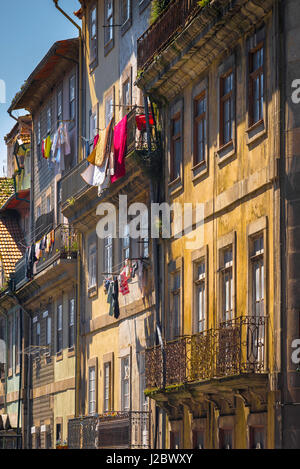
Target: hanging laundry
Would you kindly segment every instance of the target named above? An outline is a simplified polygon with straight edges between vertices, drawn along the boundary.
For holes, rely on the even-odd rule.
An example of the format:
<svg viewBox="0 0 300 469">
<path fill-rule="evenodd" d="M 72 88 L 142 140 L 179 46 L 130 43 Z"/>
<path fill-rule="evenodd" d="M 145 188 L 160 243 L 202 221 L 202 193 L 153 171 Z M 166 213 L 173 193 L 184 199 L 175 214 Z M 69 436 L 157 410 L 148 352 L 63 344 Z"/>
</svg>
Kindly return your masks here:
<svg viewBox="0 0 300 469">
<path fill-rule="evenodd" d="M 49 135 L 45 140 L 44 143 L 44 158 L 47 159 L 50 157 L 52 143 L 51 138 Z"/>
<path fill-rule="evenodd" d="M 123 270 L 120 275 L 120 291 L 123 295 L 124 296 L 128 294 L 129 294 L 128 279 L 126 275 L 125 270 Z"/>
<path fill-rule="evenodd" d="M 118 281 L 116 278 L 113 283 L 114 289 L 113 288 L 114 310 L 114 316 L 117 320 L 118 319 L 120 314 L 119 307 L 119 299 L 118 301 L 119 291 Z"/>
<path fill-rule="evenodd" d="M 112 184 L 125 175 L 126 172 L 125 167 L 126 145 L 127 143 L 127 115 L 114 127 L 114 137 L 113 141 L 114 149 L 114 175 L 110 177 Z"/>
<path fill-rule="evenodd" d="M 42 254 L 40 248 L 40 242 L 37 242 L 35 245 L 35 254 L 38 261 L 40 259 Z"/>
<path fill-rule="evenodd" d="M 60 171 L 64 171 L 65 167 L 64 161 L 64 157 L 71 153 L 71 149 L 69 136 L 66 123 L 63 125 L 61 122 L 53 138 L 52 147 L 51 146 L 52 156 L 54 161 L 59 167 Z"/>
<path fill-rule="evenodd" d="M 104 279 L 103 283 L 104 289 L 105 294 L 108 294 L 109 288 L 111 283 L 108 279 Z"/>
<path fill-rule="evenodd" d="M 109 315 L 112 316 L 114 315 L 114 282 L 110 282 L 108 290 L 107 302 L 110 306 L 109 311 Z"/>
<path fill-rule="evenodd" d="M 145 131 L 146 129 L 146 118 L 145 114 L 141 114 L 143 115 L 137 115 L 136 118 L 136 124 L 139 131 Z M 150 126 L 153 126 L 154 124 L 154 120 L 152 115 L 150 113 L 149 118 L 149 122 Z"/>
<path fill-rule="evenodd" d="M 136 262 L 132 265 L 131 276 L 133 278 L 135 278 L 137 270 L 138 270 L 138 262 Z"/>
<path fill-rule="evenodd" d="M 42 145 L 41 149 L 42 157 L 45 158 L 45 142 L 46 141 L 42 140 Z"/>
</svg>

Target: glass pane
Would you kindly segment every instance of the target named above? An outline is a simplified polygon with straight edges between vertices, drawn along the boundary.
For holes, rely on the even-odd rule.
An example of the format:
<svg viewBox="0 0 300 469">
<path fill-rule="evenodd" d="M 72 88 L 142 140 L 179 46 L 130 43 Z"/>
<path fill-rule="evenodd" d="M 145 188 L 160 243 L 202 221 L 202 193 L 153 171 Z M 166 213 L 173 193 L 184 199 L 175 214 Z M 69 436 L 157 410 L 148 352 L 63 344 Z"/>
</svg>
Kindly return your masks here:
<svg viewBox="0 0 300 469">
<path fill-rule="evenodd" d="M 180 172 L 181 156 L 181 139 L 177 139 L 174 143 L 174 178 L 176 178 L 180 176 Z"/>
<path fill-rule="evenodd" d="M 180 133 L 181 131 L 181 119 L 175 119 L 177 120 L 173 120 L 173 134 L 174 136 Z"/>
</svg>

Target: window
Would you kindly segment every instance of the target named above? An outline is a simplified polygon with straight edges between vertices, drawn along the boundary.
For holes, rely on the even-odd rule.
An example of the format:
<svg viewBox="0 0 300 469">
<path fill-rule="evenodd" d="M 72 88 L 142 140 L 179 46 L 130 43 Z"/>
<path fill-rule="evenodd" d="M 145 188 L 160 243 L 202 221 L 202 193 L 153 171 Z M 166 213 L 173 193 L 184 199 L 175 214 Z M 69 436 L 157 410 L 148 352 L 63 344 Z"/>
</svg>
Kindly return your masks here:
<svg viewBox="0 0 300 469">
<path fill-rule="evenodd" d="M 121 0 L 121 21 L 122 25 L 128 21 L 130 20 L 131 14 L 131 0 Z"/>
<path fill-rule="evenodd" d="M 108 411 L 112 410 L 111 407 L 111 363 L 109 362 L 104 364 L 104 412 L 108 412 Z"/>
<path fill-rule="evenodd" d="M 194 153 L 193 151 L 194 159 L 194 166 L 206 160 L 206 96 L 205 92 L 198 97 L 194 100 Z"/>
<path fill-rule="evenodd" d="M 57 308 L 57 353 L 61 352 L 63 348 L 63 308 L 62 304 L 59 304 Z"/>
<path fill-rule="evenodd" d="M 258 317 L 264 315 L 264 246 L 263 235 L 260 235 L 252 240 L 251 264 L 252 266 L 252 314 Z"/>
<path fill-rule="evenodd" d="M 178 113 L 175 117 L 171 119 L 171 150 L 170 173 L 170 181 L 175 180 L 180 177 L 181 170 L 182 154 L 182 136 L 181 113 Z"/>
<path fill-rule="evenodd" d="M 265 443 L 265 430 L 263 426 L 260 426 L 256 427 L 250 427 L 250 449 L 264 449 L 266 448 Z"/>
<path fill-rule="evenodd" d="M 49 194 L 46 199 L 47 211 L 47 213 L 50 213 L 51 211 L 51 197 Z"/>
<path fill-rule="evenodd" d="M 52 128 L 52 112 L 51 105 L 49 105 L 47 109 L 47 114 L 46 112 L 47 118 L 47 134 L 48 136 L 51 132 Z"/>
<path fill-rule="evenodd" d="M 109 124 L 114 115 L 114 100 L 113 93 L 111 93 L 105 100 L 105 126 L 106 128 Z"/>
<path fill-rule="evenodd" d="M 233 434 L 232 429 L 220 429 L 219 432 L 219 445 L 220 449 L 233 449 Z"/>
<path fill-rule="evenodd" d="M 124 231 L 124 236 L 125 237 L 121 238 L 122 248 L 122 262 L 123 262 L 127 259 L 129 259 L 131 254 L 130 253 L 131 249 L 130 242 L 130 232 L 129 225 L 126 225 Z"/>
<path fill-rule="evenodd" d="M 206 262 L 202 261 L 196 265 L 196 276 L 195 280 L 196 296 L 196 332 L 203 332 L 206 328 L 206 294 L 205 289 L 206 285 L 205 284 L 206 280 L 205 263 Z"/>
<path fill-rule="evenodd" d="M 178 431 L 171 431 L 170 434 L 170 449 L 180 449 L 180 432 Z"/>
<path fill-rule="evenodd" d="M 76 111 L 75 106 L 76 96 L 75 89 L 76 83 L 76 79 L 75 75 L 72 75 L 69 81 L 69 119 L 71 120 L 75 120 L 75 115 Z"/>
<path fill-rule="evenodd" d="M 20 364 L 20 317 L 21 311 L 17 312 L 16 311 L 15 322 L 15 367 L 17 368 Z"/>
<path fill-rule="evenodd" d="M 37 155 L 40 160 L 41 157 L 41 122 L 42 121 L 38 120 L 37 127 Z"/>
<path fill-rule="evenodd" d="M 113 264 L 113 239 L 111 236 L 107 236 L 104 240 L 104 270 L 106 273 L 110 273 L 112 272 Z"/>
<path fill-rule="evenodd" d="M 57 424 L 56 425 L 56 444 L 58 444 L 62 442 L 62 425 L 63 424 L 59 423 Z"/>
<path fill-rule="evenodd" d="M 233 85 L 233 72 L 231 71 L 227 73 L 227 74 L 220 78 L 220 146 L 226 145 L 228 143 L 233 139 L 234 108 Z"/>
<path fill-rule="evenodd" d="M 88 406 L 88 410 L 90 415 L 95 414 L 96 412 L 96 367 L 94 366 L 89 368 L 89 382 L 88 380 L 89 386 L 89 392 L 88 397 L 89 395 Z"/>
<path fill-rule="evenodd" d="M 75 298 L 71 298 L 69 302 L 69 327 L 68 344 L 69 348 L 72 348 L 74 346 L 75 342 Z"/>
<path fill-rule="evenodd" d="M 113 20 L 114 16 L 113 7 L 113 0 L 105 0 L 105 18 L 104 39 L 104 46 L 106 46 L 112 41 L 114 36 L 113 29 Z"/>
<path fill-rule="evenodd" d="M 38 205 L 37 208 L 37 217 L 38 219 L 41 215 L 41 205 Z"/>
<path fill-rule="evenodd" d="M 46 318 L 46 345 L 50 346 L 52 341 L 52 330 L 51 317 L 48 315 Z"/>
<path fill-rule="evenodd" d="M 98 19 L 97 3 L 94 3 L 91 8 L 90 10 L 89 17 L 89 25 L 90 47 L 90 66 L 91 68 L 96 65 L 98 57 Z"/>
<path fill-rule="evenodd" d="M 263 120 L 264 87 L 264 51 L 263 44 L 260 44 L 257 48 L 251 51 L 249 55 L 249 124 L 250 126 L 262 120 Z"/>
<path fill-rule="evenodd" d="M 131 90 L 130 79 L 128 78 L 123 84 L 122 90 L 123 106 L 124 106 L 123 111 L 124 115 L 130 111 L 131 101 Z"/>
<path fill-rule="evenodd" d="M 193 449 L 203 449 L 205 448 L 204 443 L 204 430 L 194 430 L 193 433 Z"/>
<path fill-rule="evenodd" d="M 171 280 L 172 284 L 171 289 L 171 306 L 169 326 L 169 339 L 173 339 L 179 336 L 181 328 L 180 325 L 181 310 L 180 305 L 180 272 L 176 272 L 171 275 Z"/>
<path fill-rule="evenodd" d="M 58 125 L 63 119 L 63 94 L 62 89 L 58 91 L 57 96 L 57 117 Z"/>
<path fill-rule="evenodd" d="M 13 324 L 12 317 L 9 317 L 8 322 L 8 338 L 7 343 L 8 341 L 8 369 L 12 369 L 13 363 Z"/>
<path fill-rule="evenodd" d="M 221 276 L 221 287 L 222 309 L 222 321 L 228 321 L 233 319 L 233 260 L 232 247 L 224 250 L 222 254 L 223 256 L 223 265 L 220 270 Z"/>
<path fill-rule="evenodd" d="M 36 346 L 40 346 L 40 322 L 37 322 L 36 325 L 36 329 L 35 344 Z"/>
<path fill-rule="evenodd" d="M 130 373 L 129 356 L 128 356 L 121 359 L 121 410 L 124 411 L 128 411 L 130 408 Z"/>
<path fill-rule="evenodd" d="M 89 289 L 97 286 L 97 267 L 96 263 L 97 255 L 96 241 L 94 241 L 89 244 L 88 251 L 88 287 Z"/>
<path fill-rule="evenodd" d="M 140 388 L 140 412 L 148 412 L 149 408 L 149 399 L 144 392 L 146 388 L 146 381 L 145 358 L 145 353 L 140 351 L 139 356 L 139 366 Z M 141 439 L 142 445 L 147 446 L 149 442 L 149 426 L 147 418 L 142 417 L 141 428 Z"/>
</svg>

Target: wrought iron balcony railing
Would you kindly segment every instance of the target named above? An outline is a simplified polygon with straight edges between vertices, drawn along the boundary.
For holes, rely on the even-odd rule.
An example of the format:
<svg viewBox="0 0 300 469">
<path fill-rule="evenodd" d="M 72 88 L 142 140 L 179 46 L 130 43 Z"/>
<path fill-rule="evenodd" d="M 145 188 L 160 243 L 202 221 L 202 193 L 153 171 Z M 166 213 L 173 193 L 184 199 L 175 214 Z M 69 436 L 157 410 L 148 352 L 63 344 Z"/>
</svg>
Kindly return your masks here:
<svg viewBox="0 0 300 469">
<path fill-rule="evenodd" d="M 267 339 L 267 317 L 243 316 L 232 320 L 221 323 L 218 328 L 208 330 L 193 335 L 180 337 L 175 340 L 164 343 L 164 351 L 160 345 L 146 350 L 146 388 L 152 389 L 192 382 L 202 381 L 229 376 L 240 375 L 244 373 L 267 373 L 266 345 Z"/>
<path fill-rule="evenodd" d="M 175 35 L 185 24 L 187 19 L 193 12 L 193 10 L 200 8 L 198 4 L 199 0 L 173 0 L 170 5 L 166 10 L 143 34 L 138 40 L 137 48 L 138 68 L 140 70 L 147 66 L 153 57 L 158 54 Z"/>
<path fill-rule="evenodd" d="M 150 412 L 141 412 L 137 411 L 119 412 L 112 411 L 102 415 L 83 417 L 69 420 L 68 427 L 68 449 L 107 449 L 111 448 L 116 449 L 146 449 L 150 448 Z"/>
<path fill-rule="evenodd" d="M 78 245 L 78 238 L 77 234 L 73 228 L 69 225 L 60 225 L 54 229 L 54 242 L 48 251 L 49 252 L 43 251 L 41 256 L 36 265 L 36 273 L 39 273 L 51 264 L 58 259 L 74 259 L 77 257 Z"/>
</svg>

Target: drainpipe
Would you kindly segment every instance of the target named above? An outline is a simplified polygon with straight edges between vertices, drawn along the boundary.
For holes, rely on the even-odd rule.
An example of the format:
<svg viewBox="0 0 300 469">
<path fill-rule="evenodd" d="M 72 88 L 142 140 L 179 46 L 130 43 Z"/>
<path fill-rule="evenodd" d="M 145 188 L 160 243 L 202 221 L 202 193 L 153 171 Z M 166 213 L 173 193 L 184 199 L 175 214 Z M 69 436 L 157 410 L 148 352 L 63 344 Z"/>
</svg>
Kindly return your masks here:
<svg viewBox="0 0 300 469">
<path fill-rule="evenodd" d="M 4 390 L 5 388 L 4 395 L 4 413 L 7 414 L 7 390 L 8 366 L 8 349 L 7 344 L 8 340 L 8 313 L 2 309 L 0 309 L 0 314 L 2 314 L 5 318 L 5 329 L 6 341 L 5 352 L 6 356 L 5 373 L 5 381 Z"/>
<path fill-rule="evenodd" d="M 57 10 L 61 12 L 61 14 L 65 16 L 78 30 L 79 34 L 79 96 L 78 127 L 78 161 L 80 162 L 82 159 L 82 147 L 81 143 L 82 121 L 82 101 L 83 103 L 82 97 L 83 93 L 82 78 L 82 54 L 83 48 L 82 31 L 80 27 L 58 4 L 59 0 L 53 0 L 55 6 Z"/>
</svg>

